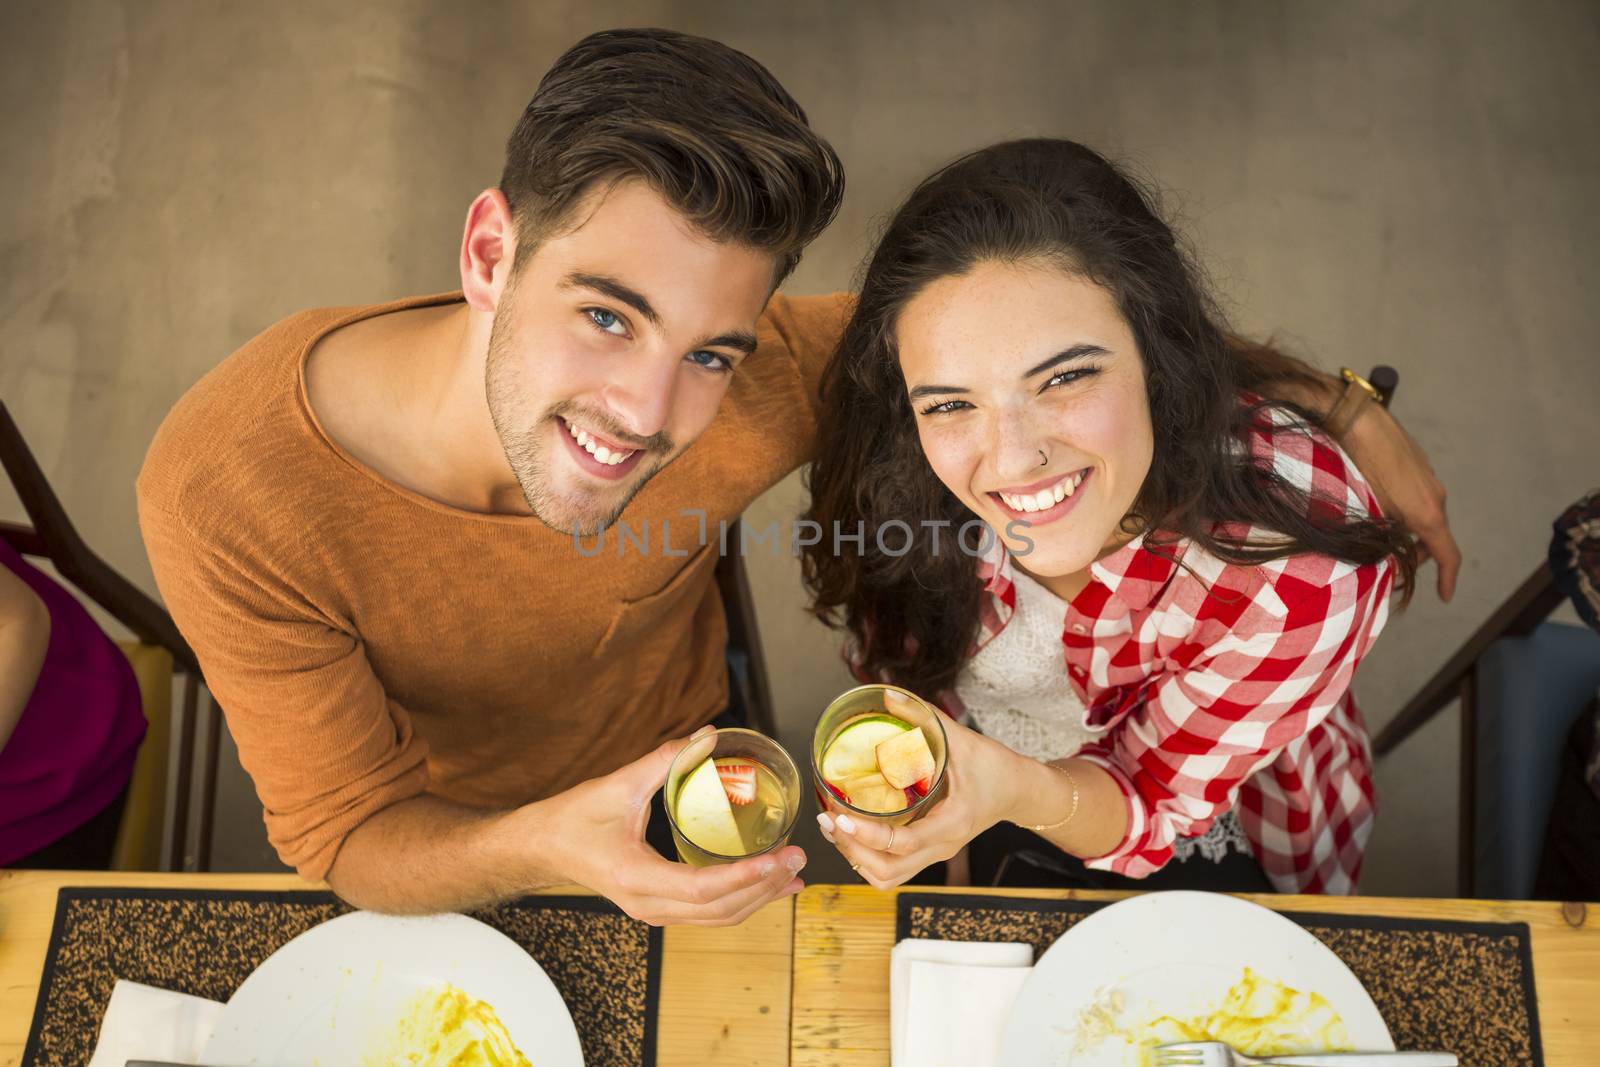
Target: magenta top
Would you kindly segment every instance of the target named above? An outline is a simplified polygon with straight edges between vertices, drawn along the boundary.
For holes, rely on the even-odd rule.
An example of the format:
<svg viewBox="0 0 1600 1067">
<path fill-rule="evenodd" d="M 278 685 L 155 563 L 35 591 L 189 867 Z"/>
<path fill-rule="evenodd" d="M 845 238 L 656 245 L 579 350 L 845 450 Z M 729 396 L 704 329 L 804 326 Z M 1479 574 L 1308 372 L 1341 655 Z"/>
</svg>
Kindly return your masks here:
<svg viewBox="0 0 1600 1067">
<path fill-rule="evenodd" d="M 52 625 L 47 652 L 38 682 L 9 741 L 0 750 L 0 866 L 8 865 L 66 836 L 109 806 L 127 785 L 146 728 L 138 686 L 129 661 L 70 592 L 26 562 L 12 546 L 0 538 L 0 563 L 15 573 L 36 592 L 48 608 Z"/>
</svg>

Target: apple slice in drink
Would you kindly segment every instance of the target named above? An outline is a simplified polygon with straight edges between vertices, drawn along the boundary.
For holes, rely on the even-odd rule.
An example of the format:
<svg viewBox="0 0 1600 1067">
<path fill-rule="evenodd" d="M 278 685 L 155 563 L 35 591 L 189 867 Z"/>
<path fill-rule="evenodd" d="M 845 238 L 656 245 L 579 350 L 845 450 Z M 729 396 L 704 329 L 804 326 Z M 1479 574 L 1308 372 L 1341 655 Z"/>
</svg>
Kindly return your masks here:
<svg viewBox="0 0 1600 1067">
<path fill-rule="evenodd" d="M 707 758 L 683 780 L 678 792 L 675 813 L 679 829 L 690 842 L 709 852 L 724 856 L 741 856 L 747 851 L 734 818 L 731 805 L 716 762 Z"/>
<path fill-rule="evenodd" d="M 906 791 L 890 784 L 881 773 L 874 770 L 841 781 L 840 787 L 848 803 L 859 809 L 879 814 L 891 814 L 902 811 L 910 805 L 911 801 Z"/>
<path fill-rule="evenodd" d="M 875 749 L 877 767 L 889 784 L 897 788 L 905 789 L 930 778 L 935 770 L 935 759 L 923 733 L 918 726 L 878 743 Z"/>
<path fill-rule="evenodd" d="M 824 779 L 843 788 L 843 781 L 879 771 L 876 749 L 879 744 L 912 729 L 911 725 L 889 715 L 865 715 L 844 725 L 823 754 L 821 770 Z"/>
</svg>

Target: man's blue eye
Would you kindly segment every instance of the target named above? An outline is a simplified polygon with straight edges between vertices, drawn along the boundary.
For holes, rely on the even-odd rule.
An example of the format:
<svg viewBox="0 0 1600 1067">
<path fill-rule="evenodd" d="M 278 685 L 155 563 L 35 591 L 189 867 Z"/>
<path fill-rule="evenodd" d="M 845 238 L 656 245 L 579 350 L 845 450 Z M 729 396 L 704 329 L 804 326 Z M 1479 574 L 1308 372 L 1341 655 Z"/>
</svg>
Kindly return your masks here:
<svg viewBox="0 0 1600 1067">
<path fill-rule="evenodd" d="M 609 333 L 618 332 L 613 328 L 621 325 L 621 321 L 615 313 L 602 308 L 587 309 L 587 313 L 596 326 L 602 330 Z"/>
<path fill-rule="evenodd" d="M 715 370 L 732 370 L 732 363 L 726 356 L 705 350 L 698 350 L 689 354 L 689 360 L 697 365 Z"/>
</svg>

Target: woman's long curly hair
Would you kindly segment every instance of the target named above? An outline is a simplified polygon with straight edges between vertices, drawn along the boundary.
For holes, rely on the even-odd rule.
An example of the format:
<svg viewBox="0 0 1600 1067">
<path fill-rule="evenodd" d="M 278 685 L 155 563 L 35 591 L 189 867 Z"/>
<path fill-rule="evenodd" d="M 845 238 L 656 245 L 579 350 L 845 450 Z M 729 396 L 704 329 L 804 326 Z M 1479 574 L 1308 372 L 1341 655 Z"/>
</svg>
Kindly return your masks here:
<svg viewBox="0 0 1600 1067">
<path fill-rule="evenodd" d="M 1227 562 L 1251 565 L 1302 553 L 1321 553 L 1358 566 L 1396 558 L 1398 588 L 1409 594 L 1418 560 L 1414 542 L 1400 525 L 1381 518 L 1349 519 L 1341 501 L 1315 501 L 1239 446 L 1274 406 L 1288 408 L 1300 422 L 1316 423 L 1313 413 L 1282 403 L 1241 404 L 1241 393 L 1259 385 L 1262 367 L 1285 365 L 1268 351 L 1230 339 L 1193 262 L 1140 183 L 1092 150 L 1064 139 L 1027 139 L 999 144 L 962 157 L 923 181 L 890 221 L 867 267 L 856 309 L 823 376 L 818 452 L 807 482 L 813 498 L 806 516 L 824 531 L 866 529 L 865 547 L 857 553 L 838 552 L 831 533 L 806 549 L 801 562 L 813 613 L 831 626 L 848 628 L 864 671 L 931 696 L 951 686 L 976 637 L 982 591 L 974 556 L 950 549 L 954 532 L 974 517 L 936 475 L 923 455 L 895 346 L 896 320 L 909 301 L 932 281 L 966 273 L 981 262 L 1050 261 L 1107 289 L 1128 323 L 1143 361 L 1154 444 L 1152 464 L 1124 527 L 1147 530 L 1146 547 L 1165 554 L 1185 538 Z M 898 556 L 872 550 L 876 530 L 895 519 L 911 525 L 911 549 Z M 1247 539 L 1251 527 L 1281 534 L 1266 542 Z M 898 530 L 884 541 L 897 547 L 905 538 Z"/>
</svg>

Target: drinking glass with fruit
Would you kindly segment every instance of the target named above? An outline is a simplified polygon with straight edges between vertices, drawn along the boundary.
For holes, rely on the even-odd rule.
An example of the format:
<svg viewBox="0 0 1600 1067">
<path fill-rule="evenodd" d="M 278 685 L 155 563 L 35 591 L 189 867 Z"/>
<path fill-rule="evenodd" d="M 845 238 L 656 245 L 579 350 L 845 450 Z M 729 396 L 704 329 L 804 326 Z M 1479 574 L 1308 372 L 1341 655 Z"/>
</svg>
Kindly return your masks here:
<svg viewBox="0 0 1600 1067">
<path fill-rule="evenodd" d="M 779 849 L 787 842 L 798 814 L 800 795 L 800 774 L 788 753 L 772 739 L 746 728 L 725 728 L 695 739 L 678 754 L 668 771 L 665 787 L 666 811 L 680 859 L 694 867 L 732 862 Z"/>
<path fill-rule="evenodd" d="M 830 812 L 842 812 L 890 825 L 909 823 L 934 805 L 945 790 L 946 738 L 939 711 L 906 690 L 887 685 L 865 685 L 846 692 L 829 705 L 818 721 L 812 744 L 812 768 L 819 805 Z"/>
</svg>

